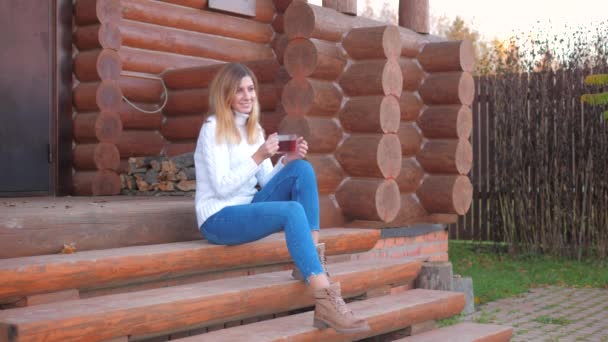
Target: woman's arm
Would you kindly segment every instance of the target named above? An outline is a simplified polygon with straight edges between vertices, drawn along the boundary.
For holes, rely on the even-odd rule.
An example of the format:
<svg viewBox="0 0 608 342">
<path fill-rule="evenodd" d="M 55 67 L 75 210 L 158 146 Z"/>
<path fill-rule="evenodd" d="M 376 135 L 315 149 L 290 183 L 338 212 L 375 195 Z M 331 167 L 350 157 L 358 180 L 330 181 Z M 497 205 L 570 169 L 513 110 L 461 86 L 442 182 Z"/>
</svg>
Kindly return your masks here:
<svg viewBox="0 0 608 342">
<path fill-rule="evenodd" d="M 228 197 L 237 190 L 257 173 L 260 167 L 252 158 L 247 158 L 234 169 L 230 169 L 230 161 L 228 153 L 228 146 L 225 144 L 217 144 L 215 138 L 215 124 L 212 122 L 203 125 L 200 132 L 194 157 L 195 161 L 195 166 L 197 179 L 209 179 L 211 190 L 221 198 Z"/>
</svg>

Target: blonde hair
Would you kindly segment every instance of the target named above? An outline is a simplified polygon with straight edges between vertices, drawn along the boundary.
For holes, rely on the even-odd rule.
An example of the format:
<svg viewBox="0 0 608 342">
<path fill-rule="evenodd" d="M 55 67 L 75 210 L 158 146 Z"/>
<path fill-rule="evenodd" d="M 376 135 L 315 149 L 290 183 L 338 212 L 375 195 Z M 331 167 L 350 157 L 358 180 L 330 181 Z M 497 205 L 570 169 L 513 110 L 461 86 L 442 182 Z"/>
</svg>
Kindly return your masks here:
<svg viewBox="0 0 608 342">
<path fill-rule="evenodd" d="M 243 78 L 248 76 L 252 79 L 256 92 L 258 91 L 258 84 L 257 79 L 251 70 L 243 64 L 237 63 L 229 63 L 222 67 L 215 76 L 210 86 L 209 101 L 210 111 L 208 115 L 215 113 L 217 123 L 216 132 L 216 140 L 218 144 L 224 143 L 237 144 L 241 143 L 241 137 L 235 123 L 234 114 L 232 110 L 232 102 Z M 246 124 L 247 143 L 254 144 L 263 133 L 259 124 L 260 110 L 257 95 L 253 107 Z"/>
</svg>

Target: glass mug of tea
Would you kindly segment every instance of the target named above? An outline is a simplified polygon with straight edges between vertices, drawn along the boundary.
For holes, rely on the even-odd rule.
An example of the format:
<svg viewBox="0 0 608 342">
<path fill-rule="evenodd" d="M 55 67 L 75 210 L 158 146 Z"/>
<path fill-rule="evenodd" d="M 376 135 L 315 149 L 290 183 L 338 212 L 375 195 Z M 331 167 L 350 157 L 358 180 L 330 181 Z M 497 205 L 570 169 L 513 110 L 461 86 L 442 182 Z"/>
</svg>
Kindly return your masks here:
<svg viewBox="0 0 608 342">
<path fill-rule="evenodd" d="M 279 144 L 279 148 L 277 153 L 281 154 L 286 153 L 295 152 L 297 147 L 297 135 L 295 134 L 279 134 L 277 136 Z"/>
</svg>

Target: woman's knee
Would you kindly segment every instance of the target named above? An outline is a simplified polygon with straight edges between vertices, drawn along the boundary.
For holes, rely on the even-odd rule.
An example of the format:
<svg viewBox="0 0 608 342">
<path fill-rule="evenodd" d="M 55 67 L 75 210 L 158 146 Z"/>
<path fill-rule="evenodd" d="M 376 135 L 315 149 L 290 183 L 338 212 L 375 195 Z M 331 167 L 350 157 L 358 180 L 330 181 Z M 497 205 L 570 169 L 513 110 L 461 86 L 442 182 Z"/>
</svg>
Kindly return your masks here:
<svg viewBox="0 0 608 342">
<path fill-rule="evenodd" d="M 290 166 L 290 167 L 296 169 L 300 175 L 305 177 L 309 177 L 313 179 L 316 179 L 315 173 L 313 167 L 308 161 L 300 159 L 298 160 L 293 161 L 287 165 Z"/>
</svg>

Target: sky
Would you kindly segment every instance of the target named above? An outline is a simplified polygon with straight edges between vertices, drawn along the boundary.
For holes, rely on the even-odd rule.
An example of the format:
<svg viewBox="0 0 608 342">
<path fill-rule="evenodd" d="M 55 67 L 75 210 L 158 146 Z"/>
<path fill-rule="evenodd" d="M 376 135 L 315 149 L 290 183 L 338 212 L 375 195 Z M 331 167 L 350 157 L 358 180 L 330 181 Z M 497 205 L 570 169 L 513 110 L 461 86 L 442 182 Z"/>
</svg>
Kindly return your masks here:
<svg viewBox="0 0 608 342">
<path fill-rule="evenodd" d="M 548 28 L 555 33 L 563 32 L 566 24 L 573 28 L 579 25 L 587 25 L 591 22 L 608 21 L 608 0 L 579 0 L 575 1 L 555 0 L 509 0 L 505 1 L 487 0 L 429 0 L 431 15 L 438 17 L 445 15 L 449 18 L 453 18 L 458 15 L 464 19 L 470 26 L 480 32 L 483 38 L 490 40 L 496 37 L 501 40 L 507 40 L 513 31 L 529 32 L 540 27 Z M 399 0 L 370 0 L 377 14 L 385 1 L 397 11 Z M 360 13 L 365 9 L 365 0 L 358 0 L 357 8 Z M 314 4 L 321 4 L 322 0 L 308 0 Z"/>
</svg>

